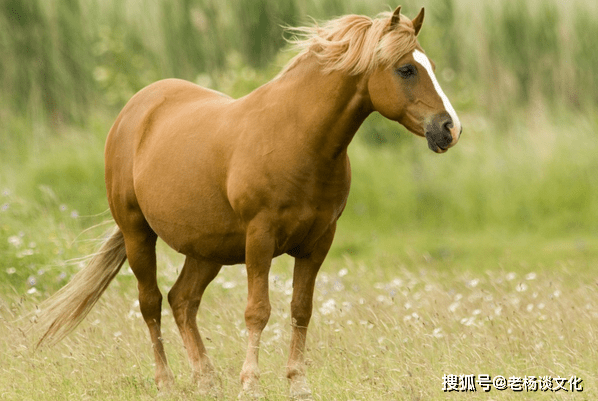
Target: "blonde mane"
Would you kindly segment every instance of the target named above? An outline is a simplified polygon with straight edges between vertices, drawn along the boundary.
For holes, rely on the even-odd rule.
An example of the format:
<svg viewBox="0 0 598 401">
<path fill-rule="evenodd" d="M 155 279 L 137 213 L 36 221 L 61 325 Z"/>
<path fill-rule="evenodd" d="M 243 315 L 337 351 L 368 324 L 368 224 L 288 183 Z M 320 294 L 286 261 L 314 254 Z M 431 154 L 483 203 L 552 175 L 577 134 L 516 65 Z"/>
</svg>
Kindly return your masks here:
<svg viewBox="0 0 598 401">
<path fill-rule="evenodd" d="M 391 65 L 404 55 L 415 49 L 417 41 L 412 23 L 408 18 L 401 16 L 400 23 L 395 29 L 391 30 L 390 25 L 391 12 L 381 13 L 376 19 L 358 15 L 348 15 L 326 22 L 321 26 L 287 28 L 295 36 L 289 40 L 293 49 L 301 51 L 284 69 L 281 74 L 293 68 L 297 62 L 308 54 L 313 54 L 318 58 L 323 67 L 324 72 L 341 71 L 351 75 L 368 74 L 380 65 L 387 66 Z"/>
</svg>

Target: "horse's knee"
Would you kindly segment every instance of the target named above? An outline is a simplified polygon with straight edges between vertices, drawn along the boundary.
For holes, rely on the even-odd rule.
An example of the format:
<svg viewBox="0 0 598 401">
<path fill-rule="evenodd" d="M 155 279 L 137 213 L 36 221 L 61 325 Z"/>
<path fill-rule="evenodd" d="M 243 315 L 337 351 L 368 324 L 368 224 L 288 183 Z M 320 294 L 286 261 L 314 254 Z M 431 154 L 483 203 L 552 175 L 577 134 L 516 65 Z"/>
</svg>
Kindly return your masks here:
<svg viewBox="0 0 598 401">
<path fill-rule="evenodd" d="M 269 302 L 262 302 L 253 305 L 249 303 L 245 312 L 245 316 L 246 324 L 248 328 L 253 328 L 259 330 L 263 330 L 267 323 L 269 319 L 271 312 L 271 306 Z"/>
<path fill-rule="evenodd" d="M 149 318 L 154 319 L 156 318 L 156 314 L 160 315 L 161 311 L 162 302 L 163 298 L 161 293 L 157 288 L 153 290 L 148 291 L 140 289 L 139 298 L 139 302 L 140 310 L 145 319 Z"/>
<path fill-rule="evenodd" d="M 291 302 L 291 316 L 293 320 L 293 324 L 299 327 L 307 327 L 311 318 L 312 314 L 312 302 L 310 299 L 309 302 L 297 302 L 295 301 Z"/>
</svg>

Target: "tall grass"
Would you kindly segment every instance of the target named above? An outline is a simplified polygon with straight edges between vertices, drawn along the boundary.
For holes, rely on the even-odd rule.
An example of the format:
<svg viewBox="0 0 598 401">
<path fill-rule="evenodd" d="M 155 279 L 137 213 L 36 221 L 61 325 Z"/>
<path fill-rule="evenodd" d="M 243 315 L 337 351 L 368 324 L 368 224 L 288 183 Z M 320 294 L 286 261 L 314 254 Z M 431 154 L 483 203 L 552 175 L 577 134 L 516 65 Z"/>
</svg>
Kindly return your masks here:
<svg viewBox="0 0 598 401">
<path fill-rule="evenodd" d="M 187 0 L 144 2 L 140 0 L 106 1 L 60 0 L 30 1 L 5 0 L 0 7 L 0 23 L 5 27 L 0 34 L 0 82 L 5 91 L 2 110 L 43 116 L 54 121 L 84 121 L 87 114 L 106 104 L 120 107 L 135 91 L 157 79 L 174 76 L 192 80 L 206 74 L 212 78 L 212 85 L 218 87 L 218 72 L 246 67 L 257 69 L 272 65 L 275 56 L 285 45 L 282 26 L 309 23 L 308 15 L 317 19 L 328 19 L 344 13 L 361 13 L 373 15 L 390 8 L 386 1 L 378 0 L 368 2 L 325 0 L 298 1 L 254 0 L 240 3 L 232 0 Z M 525 106 L 540 97 L 560 107 L 579 108 L 598 99 L 596 66 L 597 56 L 593 49 L 594 39 L 598 33 L 598 12 L 592 2 L 581 0 L 562 2 L 537 0 L 525 2 L 510 0 L 500 2 L 465 0 L 420 1 L 408 0 L 402 6 L 407 15 L 414 16 L 424 4 L 429 11 L 420 41 L 440 66 L 440 75 L 455 95 L 459 108 L 481 108 L 505 119 L 512 104 Z"/>
<path fill-rule="evenodd" d="M 461 143 L 444 156 L 430 154 L 422 140 L 414 138 L 401 127 L 376 115 L 367 120 L 350 149 L 354 174 L 352 194 L 341 222 L 350 232 L 368 237 L 374 232 L 384 235 L 407 229 L 436 230 L 441 228 L 464 232 L 493 228 L 510 231 L 540 231 L 554 234 L 595 233 L 598 210 L 596 142 L 592 135 L 598 127 L 594 114 L 598 97 L 598 57 L 593 43 L 598 34 L 598 8 L 593 2 L 578 0 L 568 2 L 540 1 L 411 0 L 403 2 L 403 13 L 413 17 L 424 4 L 427 18 L 419 40 L 437 64 L 439 79 L 465 123 Z M 332 0 L 258 0 L 239 3 L 233 0 L 94 1 L 72 0 L 25 1 L 7 0 L 0 4 L 0 61 L 0 190 L 9 192 L 41 213 L 63 206 L 90 216 L 106 210 L 102 174 L 102 150 L 104 138 L 119 109 L 137 90 L 155 80 L 173 76 L 188 79 L 240 97 L 273 77 L 292 55 L 284 51 L 283 26 L 310 23 L 308 16 L 323 20 L 347 13 L 375 14 L 392 8 L 384 1 Z M 0 242 L 29 228 L 18 227 L 18 218 L 5 218 L 15 210 L 11 198 L 2 198 L 4 236 Z"/>
<path fill-rule="evenodd" d="M 315 290 L 314 311 L 307 341 L 308 375 L 316 400 L 399 400 L 492 399 L 509 400 L 534 399 L 596 399 L 596 344 L 598 309 L 594 275 L 577 262 L 566 260 L 554 267 L 515 265 L 479 273 L 462 270 L 460 263 L 452 262 L 446 270 L 439 269 L 435 263 L 421 264 L 414 270 L 404 268 L 399 258 L 391 269 L 372 263 L 357 264 L 348 258 L 329 263 L 321 273 Z M 158 395 L 153 380 L 151 343 L 136 300 L 135 278 L 129 270 L 125 270 L 114 282 L 98 305 L 76 331 L 55 347 L 30 352 L 31 339 L 11 323 L 43 297 L 37 292 L 23 297 L 7 296 L 0 299 L 0 367 L 0 390 L 3 400 L 152 400 Z M 198 322 L 222 385 L 224 399 L 235 399 L 240 389 L 238 376 L 243 360 L 247 335 L 243 318 L 246 296 L 244 267 L 225 268 L 209 288 L 202 301 Z M 260 355 L 261 380 L 269 400 L 286 400 L 288 388 L 284 373 L 290 338 L 289 309 L 292 286 L 292 267 L 288 260 L 277 260 L 273 265 L 270 283 L 272 314 L 263 334 Z M 487 395 L 476 383 L 477 393 L 444 393 L 442 376 L 487 374 L 506 377 L 545 376 L 570 378 L 574 375 L 583 380 L 581 393 L 542 391 L 518 393 L 510 389 L 500 391 L 494 388 Z M 184 348 L 169 308 L 164 305 L 163 338 L 170 365 L 176 377 L 176 384 L 171 393 L 159 397 L 167 400 L 198 399 Z M 160 284 L 165 289 L 174 283 L 179 262 L 167 257 L 160 260 Z"/>
<path fill-rule="evenodd" d="M 569 115 L 545 116 L 538 121 L 517 122 L 509 132 L 500 131 L 501 126 L 475 115 L 464 114 L 462 119 L 466 130 L 457 146 L 444 155 L 438 156 L 430 153 L 421 138 L 403 138 L 410 133 L 400 135 L 401 146 L 376 148 L 369 146 L 349 147 L 352 164 L 353 180 L 349 206 L 343 217 L 354 220 L 356 224 L 375 227 L 430 228 L 451 227 L 456 231 L 477 230 L 487 227 L 514 228 L 555 234 L 582 231 L 594 232 L 598 227 L 598 179 L 594 173 L 598 168 L 598 145 L 593 137 L 598 127 L 596 119 L 591 117 L 579 118 L 572 122 Z M 358 135 L 357 141 L 374 141 L 365 127 Z M 371 120 L 372 128 L 384 123 L 390 131 L 393 125 L 374 116 Z M 548 113 L 548 109 L 534 110 L 538 114 Z"/>
</svg>

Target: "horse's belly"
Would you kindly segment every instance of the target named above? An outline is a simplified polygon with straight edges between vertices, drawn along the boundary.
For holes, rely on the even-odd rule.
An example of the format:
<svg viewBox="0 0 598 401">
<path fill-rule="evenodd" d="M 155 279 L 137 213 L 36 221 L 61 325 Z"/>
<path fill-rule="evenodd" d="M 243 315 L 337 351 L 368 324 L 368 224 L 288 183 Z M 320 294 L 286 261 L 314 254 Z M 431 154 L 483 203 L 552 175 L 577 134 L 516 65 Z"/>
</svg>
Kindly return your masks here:
<svg viewBox="0 0 598 401">
<path fill-rule="evenodd" d="M 146 219 L 152 228 L 160 238 L 176 251 L 186 255 L 223 264 L 235 264 L 244 262 L 245 248 L 245 234 L 235 223 L 235 216 L 218 216 L 214 213 L 202 213 L 204 208 L 196 208 L 197 213 L 194 213 L 193 208 L 188 207 L 184 209 L 159 211 L 151 209 L 143 211 Z"/>
<path fill-rule="evenodd" d="M 140 207 L 151 228 L 156 232 L 161 239 L 174 249 L 183 254 L 224 264 L 234 264 L 243 262 L 245 250 L 245 234 L 239 220 L 211 174 L 211 169 L 197 167 L 192 170 L 164 168 L 155 168 L 160 160 L 154 159 L 153 169 L 146 171 L 137 171 L 135 178 L 135 193 Z"/>
</svg>

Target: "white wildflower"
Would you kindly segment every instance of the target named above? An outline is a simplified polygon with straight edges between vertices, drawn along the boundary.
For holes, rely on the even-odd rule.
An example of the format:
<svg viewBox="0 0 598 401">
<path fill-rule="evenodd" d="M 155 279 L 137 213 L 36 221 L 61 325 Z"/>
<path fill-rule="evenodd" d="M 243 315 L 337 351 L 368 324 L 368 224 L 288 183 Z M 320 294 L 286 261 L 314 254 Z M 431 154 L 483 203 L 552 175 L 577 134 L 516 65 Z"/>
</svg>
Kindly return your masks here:
<svg viewBox="0 0 598 401">
<path fill-rule="evenodd" d="M 535 272 L 531 272 L 526 275 L 526 280 L 535 280 L 537 278 L 537 274 Z"/>
<path fill-rule="evenodd" d="M 17 235 L 13 235 L 8 238 L 8 243 L 12 245 L 17 248 L 21 246 L 23 243 L 22 239 L 18 236 Z"/>
<path fill-rule="evenodd" d="M 471 280 L 467 282 L 468 287 L 473 288 L 477 286 L 479 284 L 480 280 L 476 278 Z"/>
<path fill-rule="evenodd" d="M 323 303 L 319 310 L 322 315 L 327 315 L 331 314 L 335 311 L 336 307 L 336 301 L 333 299 L 329 299 Z"/>
<path fill-rule="evenodd" d="M 456 311 L 460 304 L 459 302 L 454 302 L 450 304 L 448 308 L 449 311 L 454 313 Z"/>
</svg>

